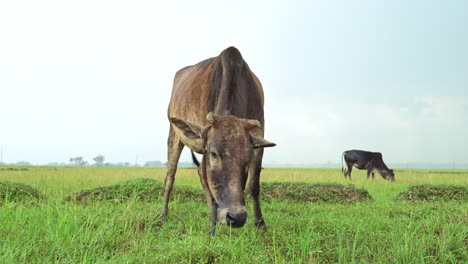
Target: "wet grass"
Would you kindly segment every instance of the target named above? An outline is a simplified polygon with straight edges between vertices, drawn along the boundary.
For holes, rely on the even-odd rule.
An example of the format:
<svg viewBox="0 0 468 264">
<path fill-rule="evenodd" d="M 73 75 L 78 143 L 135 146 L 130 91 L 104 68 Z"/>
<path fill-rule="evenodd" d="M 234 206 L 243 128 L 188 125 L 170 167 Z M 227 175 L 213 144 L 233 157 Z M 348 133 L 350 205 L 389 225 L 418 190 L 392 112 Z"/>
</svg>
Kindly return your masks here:
<svg viewBox="0 0 468 264">
<path fill-rule="evenodd" d="M 0 170 L 0 180 L 27 184 L 48 197 L 34 204 L 8 200 L 0 206 L 0 263 L 464 263 L 468 262 L 468 203 L 464 200 L 405 201 L 395 199 L 399 193 L 406 191 L 415 184 L 468 186 L 468 171 L 450 171 L 443 173 L 415 170 L 396 171 L 396 183 L 389 183 L 380 178 L 365 181 L 365 172 L 353 171 L 353 192 L 366 192 L 373 197 L 373 202 L 307 202 L 316 184 L 332 186 L 343 189 L 349 184 L 337 169 L 265 169 L 262 173 L 262 208 L 269 231 L 265 233 L 256 232 L 251 216 L 245 227 L 238 229 L 219 226 L 215 237 L 208 237 L 210 211 L 204 202 L 188 199 L 193 193 L 175 195 L 170 204 L 170 211 L 165 223 L 158 222 L 163 199 L 158 195 L 146 196 L 140 193 L 160 192 L 165 168 L 126 168 L 26 167 L 28 170 Z M 180 189 L 196 190 L 203 198 L 196 170 L 179 168 L 173 195 Z M 64 198 L 84 194 L 83 202 L 63 202 Z M 97 195 L 92 191 L 109 188 L 108 196 Z M 247 198 L 249 215 L 252 215 L 251 204 Z M 274 185 L 273 193 L 267 189 Z M 336 197 L 329 193 L 326 197 Z"/>
</svg>

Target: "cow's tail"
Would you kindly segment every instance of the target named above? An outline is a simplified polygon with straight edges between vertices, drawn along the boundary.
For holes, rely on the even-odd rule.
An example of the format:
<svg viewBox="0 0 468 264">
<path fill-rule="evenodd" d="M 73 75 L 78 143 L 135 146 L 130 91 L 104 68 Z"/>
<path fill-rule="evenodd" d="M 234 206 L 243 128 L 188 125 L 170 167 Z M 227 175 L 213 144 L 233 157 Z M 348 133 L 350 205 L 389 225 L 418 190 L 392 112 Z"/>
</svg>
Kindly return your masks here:
<svg viewBox="0 0 468 264">
<path fill-rule="evenodd" d="M 344 174 L 344 167 L 343 163 L 345 152 L 343 152 L 342 155 L 341 164 L 342 162 L 342 174 Z"/>
<path fill-rule="evenodd" d="M 191 150 L 192 159 L 194 164 L 198 167 L 200 167 L 200 163 L 199 162 L 194 154 L 193 150 L 192 152 Z"/>
</svg>

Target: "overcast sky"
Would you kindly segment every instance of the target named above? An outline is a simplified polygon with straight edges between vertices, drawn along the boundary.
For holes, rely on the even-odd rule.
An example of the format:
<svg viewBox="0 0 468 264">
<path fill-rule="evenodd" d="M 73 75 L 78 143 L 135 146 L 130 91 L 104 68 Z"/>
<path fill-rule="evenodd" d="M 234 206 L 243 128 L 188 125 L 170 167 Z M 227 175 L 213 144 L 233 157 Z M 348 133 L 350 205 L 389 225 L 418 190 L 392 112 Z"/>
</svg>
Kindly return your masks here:
<svg viewBox="0 0 468 264">
<path fill-rule="evenodd" d="M 70 157 L 82 156 L 89 161 L 98 154 L 103 154 L 109 162 L 131 161 L 166 160 L 166 145 L 169 126 L 166 113 L 175 72 L 179 69 L 217 55 L 228 46 L 236 46 L 263 84 L 265 94 L 266 138 L 276 143 L 278 147 L 266 149 L 264 163 L 296 163 L 339 162 L 343 151 L 349 149 L 361 149 L 382 152 L 386 162 L 468 163 L 468 1 L 374 1 L 117 1 L 54 1 L 0 1 L 0 142 L 4 162 L 29 161 L 33 163 L 68 162 Z M 184 151 L 181 161 L 190 161 L 189 153 Z"/>
</svg>

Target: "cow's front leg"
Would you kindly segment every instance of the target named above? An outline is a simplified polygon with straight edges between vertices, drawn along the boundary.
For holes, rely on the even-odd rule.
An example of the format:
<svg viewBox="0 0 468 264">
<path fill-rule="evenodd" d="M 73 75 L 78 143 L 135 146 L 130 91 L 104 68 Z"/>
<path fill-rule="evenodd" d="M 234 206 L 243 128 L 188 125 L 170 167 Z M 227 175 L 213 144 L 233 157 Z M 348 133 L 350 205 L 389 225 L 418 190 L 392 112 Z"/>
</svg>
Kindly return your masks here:
<svg viewBox="0 0 468 264">
<path fill-rule="evenodd" d="M 367 175 L 366 182 L 370 177 L 370 175 L 372 171 L 369 167 L 367 170 Z"/>
<path fill-rule="evenodd" d="M 211 236 L 215 235 L 215 231 L 217 218 L 217 213 L 218 205 L 213 197 L 209 188 L 208 183 L 206 179 L 206 161 L 205 156 L 204 154 L 201 165 L 198 170 L 198 172 L 200 179 L 201 184 L 203 188 L 206 200 L 209 207 L 211 207 L 211 229 L 209 233 Z"/>
<path fill-rule="evenodd" d="M 184 146 L 180 141 L 180 140 L 175 134 L 171 124 L 168 140 L 168 168 L 165 179 L 164 188 L 164 202 L 162 211 L 160 217 L 161 220 L 164 220 L 167 215 L 168 210 L 168 206 L 170 194 L 172 190 L 176 172 L 177 170 L 177 166 L 180 155 Z"/>
<path fill-rule="evenodd" d="M 259 197 L 260 193 L 260 178 L 262 159 L 263 153 L 263 149 L 256 149 L 254 155 L 250 169 L 250 176 L 249 189 L 253 202 L 253 208 L 255 220 L 255 225 L 259 231 L 267 232 L 267 228 L 261 212 Z"/>
<path fill-rule="evenodd" d="M 218 208 L 218 204 L 213 199 L 211 203 L 211 211 L 212 209 L 211 216 L 211 229 L 209 233 L 209 235 L 214 236 L 216 231 L 217 213 Z"/>
</svg>

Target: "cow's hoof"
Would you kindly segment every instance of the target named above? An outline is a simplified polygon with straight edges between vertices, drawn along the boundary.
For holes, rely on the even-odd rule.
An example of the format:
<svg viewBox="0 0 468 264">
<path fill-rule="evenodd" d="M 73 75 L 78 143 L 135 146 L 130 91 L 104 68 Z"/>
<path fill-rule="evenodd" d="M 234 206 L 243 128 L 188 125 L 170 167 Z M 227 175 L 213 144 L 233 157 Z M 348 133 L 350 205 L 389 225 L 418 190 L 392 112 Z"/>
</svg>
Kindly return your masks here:
<svg viewBox="0 0 468 264">
<path fill-rule="evenodd" d="M 263 232 L 267 232 L 268 230 L 263 220 L 259 220 L 261 221 L 255 221 L 255 225 L 258 231 Z"/>
<path fill-rule="evenodd" d="M 157 221 L 157 225 L 160 226 L 162 226 L 163 222 L 166 220 L 166 216 L 165 215 L 161 215 L 158 219 Z"/>
<path fill-rule="evenodd" d="M 264 225 L 260 226 L 258 226 L 257 229 L 258 231 L 263 232 L 267 232 L 268 230 L 266 226 Z"/>
<path fill-rule="evenodd" d="M 257 226 L 257 229 L 258 231 L 263 233 L 268 231 L 267 227 L 265 226 L 267 225 L 259 225 L 261 226 Z"/>
</svg>

